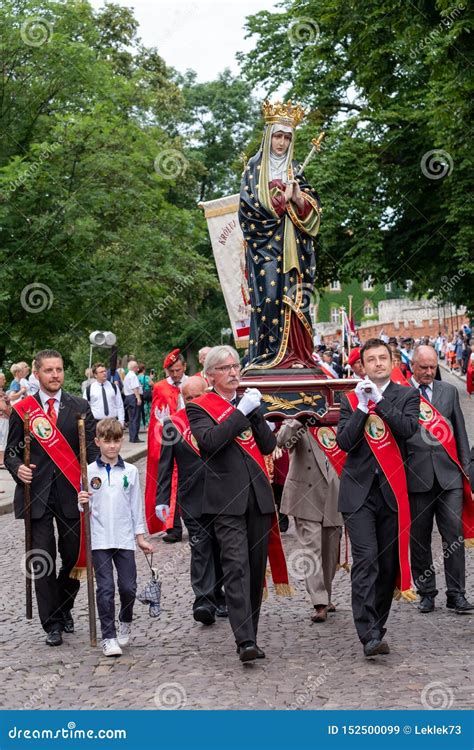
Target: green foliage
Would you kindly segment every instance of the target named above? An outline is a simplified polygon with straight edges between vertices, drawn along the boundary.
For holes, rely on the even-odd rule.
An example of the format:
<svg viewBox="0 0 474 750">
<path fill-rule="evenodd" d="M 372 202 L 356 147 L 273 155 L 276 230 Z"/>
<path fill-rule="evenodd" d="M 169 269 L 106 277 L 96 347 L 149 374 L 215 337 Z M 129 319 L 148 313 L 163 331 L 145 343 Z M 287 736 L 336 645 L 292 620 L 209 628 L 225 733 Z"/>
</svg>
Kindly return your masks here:
<svg viewBox="0 0 474 750">
<path fill-rule="evenodd" d="M 241 56 L 244 72 L 250 84 L 264 86 L 268 94 L 282 91 L 311 110 L 308 120 L 298 130 L 297 152 L 303 159 L 311 139 L 323 129 L 327 134 L 322 152 L 305 171 L 320 193 L 324 209 L 319 248 L 318 281 L 322 287 L 332 278 L 365 277 L 369 272 L 378 282 L 413 280 L 413 294 L 427 294 L 474 309 L 472 247 L 473 234 L 468 202 L 472 154 L 468 145 L 471 117 L 472 83 L 469 38 L 473 15 L 467 4 L 430 0 L 406 5 L 396 0 L 285 0 L 277 13 L 263 12 L 249 18 L 247 27 L 256 44 L 252 52 Z"/>
<path fill-rule="evenodd" d="M 136 35 L 138 25 L 131 10 L 110 3 L 95 12 L 87 1 L 5 0 L 0 9 L 3 71 L 0 96 L 0 312 L 3 334 L 0 344 L 0 361 L 29 358 L 39 348 L 53 346 L 62 350 L 71 377 L 80 381 L 88 359 L 87 334 L 98 328 L 116 332 L 121 354 L 132 353 L 156 367 L 168 349 L 177 345 L 193 354 L 202 345 L 216 343 L 227 317 L 210 251 L 206 225 L 196 200 L 235 186 L 231 164 L 243 142 L 238 130 L 253 112 L 248 87 L 225 73 L 213 84 L 196 84 L 192 74 L 183 80 L 168 68 L 155 49 L 144 48 Z M 165 301 L 158 314 L 151 313 L 160 301 Z M 228 119 L 218 129 L 226 110 Z"/>
</svg>

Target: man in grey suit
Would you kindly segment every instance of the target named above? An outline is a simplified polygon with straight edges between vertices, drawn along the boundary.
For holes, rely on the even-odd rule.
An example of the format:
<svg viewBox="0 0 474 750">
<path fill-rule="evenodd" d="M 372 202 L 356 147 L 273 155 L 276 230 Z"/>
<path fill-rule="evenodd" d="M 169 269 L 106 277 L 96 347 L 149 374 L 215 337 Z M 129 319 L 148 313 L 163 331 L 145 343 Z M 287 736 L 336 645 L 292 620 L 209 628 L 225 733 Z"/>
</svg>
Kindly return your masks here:
<svg viewBox="0 0 474 750">
<path fill-rule="evenodd" d="M 281 509 L 283 513 L 294 517 L 297 536 L 303 552 L 301 562 L 305 563 L 305 584 L 315 610 L 311 620 L 318 623 L 326 621 L 331 602 L 332 583 L 338 562 L 342 516 L 337 511 L 339 487 L 339 479 L 335 471 L 309 430 L 310 418 L 305 425 L 297 419 L 288 419 L 284 421 L 277 435 L 277 446 L 288 449 L 290 458 L 288 475 L 283 490 Z"/>
<path fill-rule="evenodd" d="M 446 583 L 447 607 L 460 614 L 474 610 L 474 606 L 468 602 L 465 596 L 465 564 L 463 531 L 462 527 L 463 479 L 461 470 L 448 455 L 440 441 L 420 425 L 415 435 L 407 441 L 407 477 L 411 511 L 411 562 L 414 581 L 420 597 L 418 608 L 423 613 L 433 612 L 437 595 L 435 569 L 432 556 L 431 541 L 433 522 L 435 517 L 443 543 L 443 554 Z M 438 363 L 436 352 L 432 346 L 421 345 L 415 349 L 412 361 L 413 375 L 410 382 L 420 393 L 446 419 L 452 430 L 456 443 L 458 460 L 469 477 L 469 447 L 463 415 L 460 406 L 458 391 L 453 385 L 434 379 Z"/>
</svg>

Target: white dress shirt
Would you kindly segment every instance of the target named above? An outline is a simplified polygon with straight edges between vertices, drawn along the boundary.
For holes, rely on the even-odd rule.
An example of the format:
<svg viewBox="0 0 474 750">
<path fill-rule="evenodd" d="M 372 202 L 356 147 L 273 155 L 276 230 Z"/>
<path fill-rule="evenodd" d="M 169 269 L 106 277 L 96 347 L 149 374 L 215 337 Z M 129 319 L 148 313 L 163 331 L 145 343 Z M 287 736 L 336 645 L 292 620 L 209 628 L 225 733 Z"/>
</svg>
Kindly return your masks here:
<svg viewBox="0 0 474 750">
<path fill-rule="evenodd" d="M 91 537 L 91 549 L 136 549 L 136 535 L 146 533 L 141 492 L 138 471 L 134 465 L 126 462 L 119 456 L 117 463 L 113 466 L 103 463 L 100 457 L 88 466 L 88 474 L 89 490 L 92 494 L 90 501 Z"/>
<path fill-rule="evenodd" d="M 167 382 L 171 385 L 179 388 L 180 392 L 180 395 L 178 399 L 178 410 L 179 410 L 185 407 L 185 403 L 182 394 L 182 387 L 188 378 L 188 376 L 184 374 L 180 382 L 176 384 L 170 376 L 166 378 Z"/>
<path fill-rule="evenodd" d="M 48 399 L 55 398 L 54 408 L 56 412 L 56 416 L 60 415 L 59 414 L 59 410 L 62 390 L 61 389 L 53 396 L 46 394 L 40 387 L 39 394 L 42 406 L 45 412 L 48 412 L 49 408 Z"/>
<path fill-rule="evenodd" d="M 105 381 L 104 386 L 95 379 L 90 385 L 90 400 L 89 402 L 94 418 L 99 420 L 108 417 L 115 417 L 123 426 L 124 422 L 124 410 L 122 398 L 117 385 L 115 390 L 110 381 Z M 104 409 L 104 405 L 102 391 L 104 391 L 107 399 L 109 412 L 106 416 Z"/>
<path fill-rule="evenodd" d="M 31 373 L 28 379 L 28 392 L 27 390 L 28 395 L 32 395 L 36 394 L 39 390 L 40 386 L 39 385 L 39 381 L 34 374 L 35 373 Z"/>
<path fill-rule="evenodd" d="M 140 389 L 140 383 L 136 373 L 132 371 L 128 371 L 124 379 L 123 386 L 123 390 L 124 396 L 134 395 L 134 389 Z"/>
<path fill-rule="evenodd" d="M 426 393 L 425 399 L 426 397 L 430 402 L 432 401 L 433 391 L 433 387 L 432 383 L 428 385 L 425 385 Z M 423 395 L 420 389 L 420 384 L 416 381 L 414 377 L 412 375 L 411 380 L 411 382 L 413 386 L 414 387 L 418 390 L 419 390 L 420 395 Z"/>
</svg>

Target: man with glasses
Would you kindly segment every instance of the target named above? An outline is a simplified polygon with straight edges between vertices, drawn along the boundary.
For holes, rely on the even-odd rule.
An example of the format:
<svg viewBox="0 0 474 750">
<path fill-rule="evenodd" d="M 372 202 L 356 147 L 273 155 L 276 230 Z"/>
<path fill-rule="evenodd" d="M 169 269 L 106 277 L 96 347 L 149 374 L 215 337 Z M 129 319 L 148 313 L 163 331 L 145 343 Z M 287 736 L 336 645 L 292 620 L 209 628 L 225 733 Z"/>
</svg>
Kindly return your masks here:
<svg viewBox="0 0 474 750">
<path fill-rule="evenodd" d="M 248 389 L 241 399 L 237 397 L 240 368 L 237 350 L 225 345 L 211 348 L 204 362 L 204 374 L 212 386 L 212 391 L 190 403 L 186 407 L 192 433 L 198 444 L 205 467 L 202 512 L 213 517 L 216 536 L 220 547 L 226 597 L 230 623 L 236 640 L 239 657 L 242 662 L 263 658 L 265 654 L 257 645 L 257 633 L 266 567 L 269 534 L 275 506 L 271 486 L 265 470 L 263 455 L 272 453 L 277 441 L 260 411 L 261 393 L 256 389 Z"/>
</svg>

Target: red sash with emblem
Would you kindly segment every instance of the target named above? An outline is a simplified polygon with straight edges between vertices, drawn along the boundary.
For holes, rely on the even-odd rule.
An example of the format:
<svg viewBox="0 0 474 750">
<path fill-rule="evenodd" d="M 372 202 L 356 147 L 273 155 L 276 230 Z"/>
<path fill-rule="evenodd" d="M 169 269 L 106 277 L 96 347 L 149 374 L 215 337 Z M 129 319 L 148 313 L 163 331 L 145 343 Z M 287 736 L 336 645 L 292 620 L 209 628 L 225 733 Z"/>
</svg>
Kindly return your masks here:
<svg viewBox="0 0 474 750">
<path fill-rule="evenodd" d="M 405 470 L 402 456 L 399 447 L 388 426 L 381 417 L 374 413 L 375 407 L 374 402 L 369 402 L 369 411 L 364 428 L 364 436 L 394 494 L 398 509 L 398 539 L 400 572 L 397 587 L 396 598 L 402 597 L 408 601 L 416 601 L 416 596 L 411 586 L 411 573 L 409 561 L 410 521 L 410 511 Z M 355 411 L 358 404 L 358 399 L 356 393 L 352 391 L 346 395 L 351 408 Z"/>
<path fill-rule="evenodd" d="M 312 436 L 315 440 L 328 459 L 340 478 L 347 456 L 347 454 L 337 445 L 336 438 L 336 432 L 331 426 L 321 426 L 319 427 L 310 427 L 309 430 Z"/>
<path fill-rule="evenodd" d="M 23 421 L 26 412 L 29 416 L 29 428 L 32 435 L 70 483 L 78 494 L 81 483 L 81 473 L 79 460 L 71 447 L 56 425 L 50 419 L 38 402 L 33 396 L 29 396 L 24 399 L 13 404 L 13 408 Z M 70 574 L 70 578 L 80 578 L 85 573 L 86 567 L 84 524 L 84 514 L 80 513 L 80 546 L 78 558 L 73 569 Z"/>
<path fill-rule="evenodd" d="M 292 590 L 289 584 L 288 574 L 276 511 L 272 517 L 272 523 L 269 536 L 268 551 L 268 559 L 276 594 L 292 596 Z M 215 393 L 207 393 L 192 402 L 199 406 L 219 425 L 235 411 L 235 407 L 224 399 Z M 234 438 L 235 442 L 258 464 L 270 484 L 270 480 L 264 458 L 255 441 L 251 428 L 250 426 L 241 435 Z"/>
<path fill-rule="evenodd" d="M 474 503 L 469 480 L 459 460 L 455 438 L 450 424 L 436 408 L 420 394 L 420 408 L 419 423 L 421 427 L 428 431 L 433 438 L 441 444 L 450 458 L 460 470 L 463 480 L 463 506 L 462 517 L 465 546 L 469 547 L 474 546 Z M 412 387 L 397 367 L 393 369 L 391 379 L 402 386 Z"/>
</svg>

